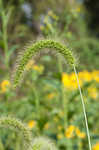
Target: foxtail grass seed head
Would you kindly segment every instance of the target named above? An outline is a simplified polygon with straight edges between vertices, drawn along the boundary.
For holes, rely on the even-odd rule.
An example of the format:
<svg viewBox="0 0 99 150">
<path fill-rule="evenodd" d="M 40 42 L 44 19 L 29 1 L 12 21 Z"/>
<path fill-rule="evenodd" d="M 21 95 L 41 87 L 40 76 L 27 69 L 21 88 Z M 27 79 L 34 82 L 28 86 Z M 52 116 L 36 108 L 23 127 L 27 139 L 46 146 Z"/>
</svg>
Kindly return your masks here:
<svg viewBox="0 0 99 150">
<path fill-rule="evenodd" d="M 43 137 L 37 137 L 39 138 L 35 138 L 33 142 L 33 146 L 32 150 L 57 150 L 56 146 L 55 145 L 52 141 L 47 138 Z"/>
<path fill-rule="evenodd" d="M 10 128 L 11 129 L 19 131 L 17 132 L 22 132 L 24 139 L 24 143 L 25 147 L 29 148 L 27 149 L 30 150 L 31 150 L 31 144 L 32 140 L 31 133 L 28 127 L 25 125 L 19 120 L 9 116 L 5 117 L 1 117 L 0 120 L 0 127 Z"/>
<path fill-rule="evenodd" d="M 64 56 L 64 57 L 69 65 L 72 66 L 75 64 L 75 60 L 73 56 L 71 51 L 64 45 L 59 42 L 52 40 L 42 40 L 38 41 L 36 43 L 32 44 L 26 48 L 25 52 L 24 53 L 20 59 L 20 60 L 17 67 L 14 75 L 13 84 L 15 88 L 18 86 L 22 77 L 22 75 L 25 69 L 25 67 L 28 62 L 35 54 L 36 53 L 40 51 L 45 48 L 55 49 L 53 50 L 55 50 L 63 56 Z"/>
</svg>

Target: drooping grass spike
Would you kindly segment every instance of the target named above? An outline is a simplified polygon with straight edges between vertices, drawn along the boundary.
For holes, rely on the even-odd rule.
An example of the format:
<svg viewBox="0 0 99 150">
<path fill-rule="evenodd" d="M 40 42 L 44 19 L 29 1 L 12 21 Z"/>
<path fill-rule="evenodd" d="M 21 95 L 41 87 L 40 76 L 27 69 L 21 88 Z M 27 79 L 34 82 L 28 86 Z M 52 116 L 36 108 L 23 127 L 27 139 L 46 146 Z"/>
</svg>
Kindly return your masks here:
<svg viewBox="0 0 99 150">
<path fill-rule="evenodd" d="M 33 149 L 31 150 L 57 150 L 56 146 L 55 145 L 52 141 L 45 137 L 38 137 L 34 139 L 33 144 Z"/>
<path fill-rule="evenodd" d="M 32 138 L 31 133 L 28 127 L 25 125 L 19 120 L 9 116 L 7 117 L 1 117 L 0 120 L 0 127 L 4 127 L 9 128 L 16 130 L 18 130 L 19 134 L 21 131 L 24 138 L 24 145 L 25 149 L 32 150 L 31 147 L 32 149 Z"/>
<path fill-rule="evenodd" d="M 54 49 L 55 50 L 63 56 L 64 56 L 64 57 L 69 65 L 73 66 L 74 63 L 75 65 L 75 60 L 73 56 L 71 51 L 64 45 L 59 42 L 57 42 L 53 40 L 41 40 L 33 44 L 28 47 L 27 48 L 23 55 L 22 56 L 19 62 L 17 69 L 16 69 L 13 81 L 14 88 L 15 86 L 16 88 L 19 83 L 22 76 L 22 74 L 25 69 L 25 67 L 28 62 L 32 57 L 33 56 L 34 56 L 36 52 L 38 52 L 43 49 L 46 48 Z"/>
<path fill-rule="evenodd" d="M 9 116 L 7 117 L 0 117 L 0 127 L 4 127 L 9 128 L 16 130 L 18 130 L 18 132 L 22 132 L 24 139 L 24 149 L 27 150 L 46 150 L 44 149 L 49 150 L 57 150 L 57 149 L 52 141 L 47 138 L 41 137 L 34 138 L 32 139 L 31 133 L 29 128 L 25 125 L 19 120 Z"/>
</svg>

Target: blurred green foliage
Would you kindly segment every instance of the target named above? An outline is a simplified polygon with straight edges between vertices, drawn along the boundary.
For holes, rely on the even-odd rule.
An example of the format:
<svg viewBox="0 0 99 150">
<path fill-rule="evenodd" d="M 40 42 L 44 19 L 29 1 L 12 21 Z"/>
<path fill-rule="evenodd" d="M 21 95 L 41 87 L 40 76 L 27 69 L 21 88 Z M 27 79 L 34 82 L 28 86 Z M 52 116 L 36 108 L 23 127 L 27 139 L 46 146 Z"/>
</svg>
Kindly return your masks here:
<svg viewBox="0 0 99 150">
<path fill-rule="evenodd" d="M 91 133 L 92 144 L 94 145 L 99 142 L 99 123 L 98 119 L 99 101 L 99 72 L 96 73 L 99 68 L 99 44 L 98 39 L 93 36 L 90 31 L 88 27 L 88 19 L 89 15 L 83 4 L 78 2 L 74 0 L 70 1 L 71 0 L 27 0 L 10 0 L 8 1 L 4 0 L 0 0 L 0 116 L 5 115 L 12 115 L 16 117 L 21 119 L 28 124 L 31 129 L 34 136 L 39 136 L 41 135 L 48 136 L 56 141 L 58 147 L 62 150 L 68 149 L 72 150 L 77 149 L 81 150 L 84 149 L 88 149 L 87 137 L 82 138 L 80 132 L 85 134 L 85 127 L 79 93 L 78 89 L 68 90 L 68 88 L 63 86 L 62 79 L 64 72 L 68 72 L 68 75 L 70 78 L 72 70 L 67 67 L 61 57 L 54 55 L 49 52 L 47 54 L 42 52 L 41 54 L 37 55 L 33 58 L 34 62 L 31 61 L 30 68 L 28 66 L 28 72 L 21 87 L 15 91 L 12 90 L 10 78 L 11 80 L 12 69 L 16 59 L 19 52 L 22 52 L 21 48 L 25 46 L 28 41 L 34 41 L 38 39 L 46 38 L 50 38 L 58 40 L 62 42 L 70 47 L 76 56 L 78 60 L 78 70 L 83 72 L 83 70 L 87 70 L 91 72 L 85 74 L 85 78 L 90 79 L 92 74 L 97 81 L 92 79 L 89 81 L 84 82 L 82 88 L 85 100 L 87 111 L 89 126 Z M 19 133 L 15 133 L 7 129 L 0 129 L 0 150 L 18 150 L 23 149 L 22 144 L 22 139 Z M 67 133 L 67 129 L 71 126 L 69 125 L 74 125 L 75 131 L 73 137 L 68 138 Z M 95 145 L 92 150 L 98 150 L 98 143 L 95 148 Z M 71 82 L 68 84 L 71 85 Z"/>
</svg>

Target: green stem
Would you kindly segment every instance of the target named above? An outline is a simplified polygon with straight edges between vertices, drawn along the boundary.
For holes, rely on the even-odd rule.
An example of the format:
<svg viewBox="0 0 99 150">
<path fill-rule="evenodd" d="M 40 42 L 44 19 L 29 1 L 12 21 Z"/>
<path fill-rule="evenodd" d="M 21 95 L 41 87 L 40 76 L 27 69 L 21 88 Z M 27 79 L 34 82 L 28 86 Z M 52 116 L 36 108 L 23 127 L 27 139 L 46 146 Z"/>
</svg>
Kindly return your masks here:
<svg viewBox="0 0 99 150">
<path fill-rule="evenodd" d="M 63 99 L 63 103 L 64 117 L 64 129 L 66 129 L 68 125 L 68 103 L 66 95 L 66 92 L 64 86 L 62 86 Z"/>
<path fill-rule="evenodd" d="M 3 37 L 4 49 L 5 57 L 4 61 L 5 59 L 5 64 L 8 69 L 8 60 L 9 62 L 8 57 L 8 42 L 7 29 L 7 19 L 6 21 L 7 17 L 6 19 L 5 9 L 4 11 L 2 0 L 0 0 L 1 12 L 2 28 L 3 35 L 2 33 L 3 36 L 2 39 Z"/>
</svg>

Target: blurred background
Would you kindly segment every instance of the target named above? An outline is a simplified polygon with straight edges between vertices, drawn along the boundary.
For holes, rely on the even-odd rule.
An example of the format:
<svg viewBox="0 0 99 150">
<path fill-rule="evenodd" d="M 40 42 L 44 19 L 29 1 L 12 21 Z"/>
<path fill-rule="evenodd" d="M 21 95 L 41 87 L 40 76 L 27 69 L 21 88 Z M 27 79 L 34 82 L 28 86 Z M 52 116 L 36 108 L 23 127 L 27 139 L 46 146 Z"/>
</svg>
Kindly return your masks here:
<svg viewBox="0 0 99 150">
<path fill-rule="evenodd" d="M 82 106 L 74 71 L 71 67 L 66 64 L 61 56 L 54 53 L 52 51 L 46 50 L 38 54 L 30 60 L 26 67 L 27 72 L 21 85 L 17 90 L 13 90 L 12 87 L 13 69 L 18 55 L 22 55 L 24 52 L 24 47 L 40 39 L 53 39 L 62 43 L 69 47 L 77 60 L 78 65 L 77 67 L 78 75 L 83 94 L 86 107 L 90 132 L 92 145 L 92 150 L 99 150 L 99 79 L 99 0 L 26 0 L 0 0 L 0 116 L 10 115 L 18 118 L 24 121 L 32 131 L 34 136 L 47 136 L 55 142 L 59 150 L 88 150 L 88 144 Z M 0 128 L 0 150 L 23 150 L 23 137 L 17 132 L 11 130 Z"/>
</svg>

